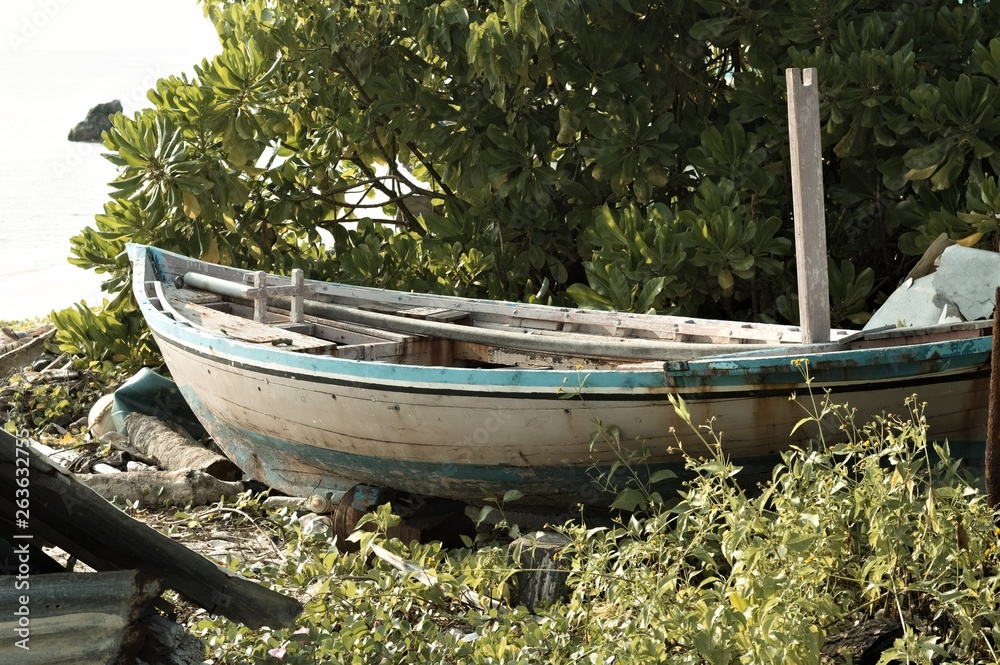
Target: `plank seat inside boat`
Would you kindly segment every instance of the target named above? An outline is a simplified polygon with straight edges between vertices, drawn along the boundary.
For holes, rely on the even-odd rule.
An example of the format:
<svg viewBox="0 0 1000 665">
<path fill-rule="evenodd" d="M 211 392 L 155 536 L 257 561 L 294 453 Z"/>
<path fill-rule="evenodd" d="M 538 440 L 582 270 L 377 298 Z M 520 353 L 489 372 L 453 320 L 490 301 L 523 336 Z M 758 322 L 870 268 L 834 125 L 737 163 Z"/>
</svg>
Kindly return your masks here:
<svg viewBox="0 0 1000 665">
<path fill-rule="evenodd" d="M 176 301 L 173 306 L 184 319 L 204 329 L 220 333 L 234 339 L 251 343 L 278 346 L 291 350 L 318 353 L 334 349 L 336 345 L 326 340 L 306 335 L 289 328 L 279 328 L 236 315 L 224 310 L 226 303 L 218 303 L 215 307 L 196 303 Z"/>
<path fill-rule="evenodd" d="M 329 352 L 337 346 L 328 341 L 305 334 L 290 328 L 279 328 L 266 324 L 256 322 L 231 311 L 234 306 L 217 295 L 186 288 L 179 289 L 168 284 L 157 283 L 156 290 L 163 310 L 174 318 L 185 321 L 199 328 L 222 334 L 233 339 L 255 344 L 267 344 L 292 350 L 313 353 Z"/>
<path fill-rule="evenodd" d="M 188 288 L 177 288 L 163 282 L 162 287 L 162 292 L 170 301 L 207 305 L 222 302 L 223 298 L 217 294 Z"/>
</svg>

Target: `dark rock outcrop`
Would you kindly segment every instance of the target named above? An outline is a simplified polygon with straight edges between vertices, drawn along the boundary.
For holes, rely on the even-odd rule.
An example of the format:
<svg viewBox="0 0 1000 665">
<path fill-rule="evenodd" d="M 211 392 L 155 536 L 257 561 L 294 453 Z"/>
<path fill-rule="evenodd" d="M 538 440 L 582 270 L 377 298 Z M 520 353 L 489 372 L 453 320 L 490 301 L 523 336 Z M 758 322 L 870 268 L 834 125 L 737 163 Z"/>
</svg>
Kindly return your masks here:
<svg viewBox="0 0 1000 665">
<path fill-rule="evenodd" d="M 97 105 L 90 110 L 85 119 L 70 130 L 68 137 L 69 141 L 88 142 L 102 142 L 102 132 L 111 129 L 110 116 L 116 113 L 121 113 L 123 108 L 119 100 Z"/>
</svg>

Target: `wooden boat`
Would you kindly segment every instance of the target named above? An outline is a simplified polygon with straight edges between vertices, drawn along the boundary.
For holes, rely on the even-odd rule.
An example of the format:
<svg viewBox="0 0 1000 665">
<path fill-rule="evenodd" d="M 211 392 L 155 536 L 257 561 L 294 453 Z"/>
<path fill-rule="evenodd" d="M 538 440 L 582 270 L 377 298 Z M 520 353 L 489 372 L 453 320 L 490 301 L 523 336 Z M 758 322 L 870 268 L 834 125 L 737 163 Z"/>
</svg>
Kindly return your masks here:
<svg viewBox="0 0 1000 665">
<path fill-rule="evenodd" d="M 30 332 L 24 336 L 19 336 L 12 331 L 0 337 L 0 378 L 6 377 L 10 372 L 21 369 L 30 364 L 45 352 L 45 344 L 55 333 L 54 327 L 46 326 Z"/>
<path fill-rule="evenodd" d="M 727 454 L 746 467 L 770 471 L 776 452 L 817 434 L 805 427 L 789 434 L 805 413 L 789 396 L 808 387 L 794 360 L 808 357 L 813 393 L 829 390 L 858 409 L 858 419 L 885 411 L 904 412 L 904 399 L 916 392 L 925 403 L 932 436 L 959 444 L 985 440 L 991 324 L 982 322 L 864 332 L 833 330 L 830 343 L 803 345 L 797 327 L 596 311 L 426 295 L 303 280 L 300 271 L 287 278 L 209 264 L 146 246 L 130 245 L 135 296 L 175 381 L 214 440 L 246 473 L 284 492 L 301 495 L 322 491 L 338 496 L 357 483 L 477 503 L 516 488 L 526 496 L 521 505 L 559 507 L 610 500 L 593 478 L 633 449 L 647 450 L 650 469 L 679 468 L 678 437 L 691 452 L 702 450 L 669 403 L 670 395 L 684 398 L 696 423 L 713 418 Z M 601 437 L 590 443 L 599 423 L 620 428 L 620 450 Z"/>
</svg>

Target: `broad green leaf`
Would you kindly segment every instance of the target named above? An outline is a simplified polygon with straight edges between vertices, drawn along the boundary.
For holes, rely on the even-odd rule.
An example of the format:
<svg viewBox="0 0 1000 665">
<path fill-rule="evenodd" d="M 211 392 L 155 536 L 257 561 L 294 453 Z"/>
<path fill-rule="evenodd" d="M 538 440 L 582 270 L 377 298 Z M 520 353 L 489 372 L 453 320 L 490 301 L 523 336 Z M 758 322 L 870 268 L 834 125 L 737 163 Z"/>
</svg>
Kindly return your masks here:
<svg viewBox="0 0 1000 665">
<path fill-rule="evenodd" d="M 631 512 L 635 510 L 641 505 L 645 503 L 645 497 L 639 490 L 632 488 L 621 491 L 611 505 L 611 508 Z"/>
</svg>

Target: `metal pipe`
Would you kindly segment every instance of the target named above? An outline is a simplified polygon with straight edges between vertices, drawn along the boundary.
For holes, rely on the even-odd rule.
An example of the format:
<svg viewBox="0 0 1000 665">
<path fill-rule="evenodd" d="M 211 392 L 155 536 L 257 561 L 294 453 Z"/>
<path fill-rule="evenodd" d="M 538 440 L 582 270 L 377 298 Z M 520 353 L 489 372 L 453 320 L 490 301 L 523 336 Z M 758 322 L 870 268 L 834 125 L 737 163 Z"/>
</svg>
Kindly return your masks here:
<svg viewBox="0 0 1000 665">
<path fill-rule="evenodd" d="M 183 284 L 177 286 L 184 286 L 207 291 L 229 297 L 251 300 L 253 299 L 252 287 L 246 286 L 227 280 L 192 272 L 186 272 L 183 277 Z"/>
</svg>

